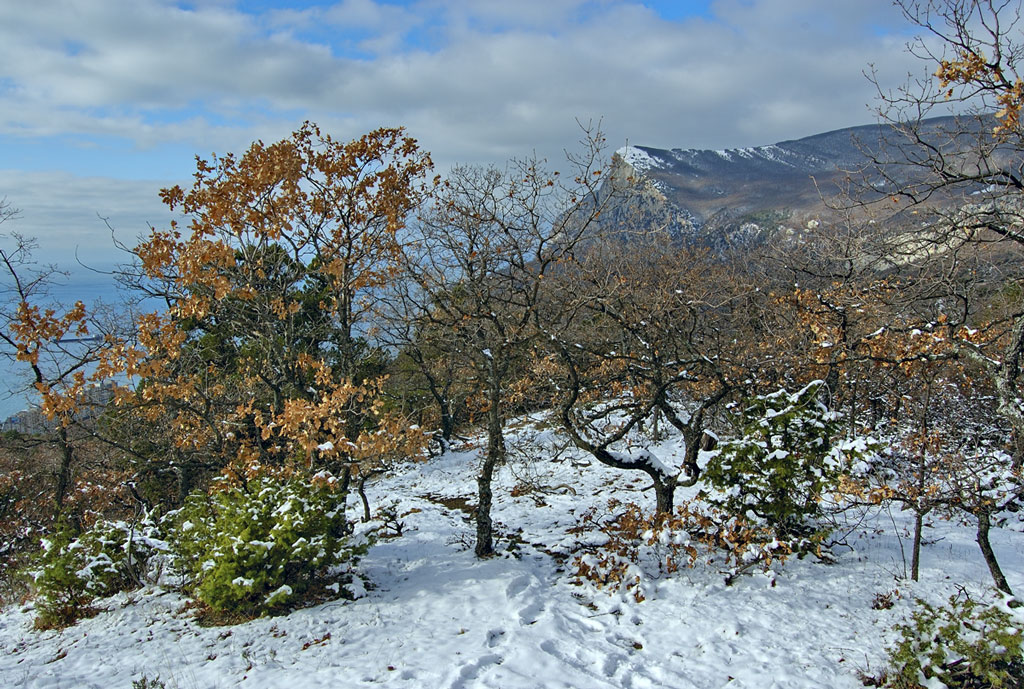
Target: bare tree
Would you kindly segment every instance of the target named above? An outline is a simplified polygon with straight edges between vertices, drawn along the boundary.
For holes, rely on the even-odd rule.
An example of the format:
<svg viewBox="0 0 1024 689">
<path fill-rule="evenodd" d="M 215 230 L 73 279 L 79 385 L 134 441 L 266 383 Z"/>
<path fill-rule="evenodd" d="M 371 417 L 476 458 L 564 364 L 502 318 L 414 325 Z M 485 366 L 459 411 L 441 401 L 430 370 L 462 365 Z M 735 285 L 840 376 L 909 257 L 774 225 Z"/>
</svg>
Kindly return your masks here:
<svg viewBox="0 0 1024 689">
<path fill-rule="evenodd" d="M 1024 456 L 1024 380 L 1020 369 L 1024 345 L 1024 270 L 1020 269 L 1024 240 L 1024 133 L 1020 116 L 1024 100 L 1024 38 L 1020 3 L 1009 0 L 896 0 L 906 18 L 922 31 L 907 48 L 922 61 L 926 74 L 895 89 L 879 88 L 880 118 L 891 126 L 873 151 L 858 201 L 865 207 L 889 209 L 876 217 L 886 239 L 884 272 L 899 317 L 863 343 L 861 354 L 888 367 L 910 367 L 945 361 L 953 363 L 963 386 L 980 377 L 996 401 L 995 414 L 1014 439 L 1008 456 L 994 443 L 979 444 L 963 426 L 922 434 L 945 445 L 932 454 L 947 458 L 942 470 L 948 504 L 977 521 L 979 546 L 999 588 L 1008 589 L 987 539 L 994 513 L 1020 499 L 1020 471 Z M 984 497 L 999 493 L 999 501 Z"/>
<path fill-rule="evenodd" d="M 91 427 L 108 401 L 101 384 L 106 380 L 106 372 L 98 367 L 115 331 L 112 322 L 87 309 L 80 300 L 69 306 L 58 303 L 50 294 L 50 289 L 68 278 L 54 266 L 36 263 L 33 254 L 37 247 L 36 241 L 12 232 L 0 247 L 0 355 L 9 361 L 13 368 L 21 367 L 28 372 L 28 379 L 20 391 L 39 400 L 40 419 L 33 431 L 42 441 L 55 445 L 59 453 L 53 492 L 53 511 L 58 517 L 62 512 L 71 489 L 79 445 L 92 434 Z M 0 204 L 0 224 L 13 220 L 19 213 L 4 200 Z"/>
<path fill-rule="evenodd" d="M 456 167 L 443 183 L 432 207 L 421 217 L 422 235 L 408 262 L 409 276 L 417 290 L 407 295 L 418 300 L 420 332 L 433 331 L 443 335 L 434 342 L 448 354 L 468 362 L 481 393 L 472 411 L 484 418 L 488 444 L 477 475 L 476 554 L 481 557 L 493 554 L 492 479 L 505 454 L 503 423 L 511 403 L 510 383 L 522 372 L 522 363 L 544 330 L 539 327 L 540 309 L 546 283 L 571 260 L 578 248 L 593 234 L 597 217 L 613 195 L 597 193 L 611 172 L 602 160 L 604 140 L 598 128 L 585 128 L 581 154 L 568 156 L 570 172 L 564 175 L 547 169 L 542 160 L 513 160 L 504 168 Z"/>
<path fill-rule="evenodd" d="M 652 479 L 658 513 L 671 512 L 677 485 L 693 485 L 699 478 L 698 451 L 714 437 L 706 433 L 710 417 L 722 402 L 744 387 L 748 337 L 739 337 L 741 320 L 753 315 L 748 298 L 754 293 L 725 262 L 702 251 L 689 251 L 673 242 L 665 233 L 654 231 L 593 244 L 563 276 L 559 294 L 551 299 L 565 305 L 559 317 L 550 318 L 545 342 L 553 354 L 559 394 L 556 405 L 562 425 L 575 445 L 602 463 L 618 469 L 642 471 Z M 655 455 L 637 433 L 650 423 L 657 438 L 659 421 L 665 420 L 683 435 L 685 450 L 681 468 Z"/>
<path fill-rule="evenodd" d="M 389 386 L 392 394 L 399 397 L 402 408 L 419 419 L 421 425 L 428 419 L 433 441 L 443 453 L 448 449 L 458 426 L 466 421 L 468 415 L 464 401 L 475 394 L 472 359 L 460 355 L 459 348 L 451 346 L 452 330 L 442 325 L 415 278 L 393 281 L 382 294 L 378 304 L 378 339 L 397 354 L 390 368 Z M 414 273 L 418 259 L 415 247 L 409 247 L 409 265 Z"/>
</svg>

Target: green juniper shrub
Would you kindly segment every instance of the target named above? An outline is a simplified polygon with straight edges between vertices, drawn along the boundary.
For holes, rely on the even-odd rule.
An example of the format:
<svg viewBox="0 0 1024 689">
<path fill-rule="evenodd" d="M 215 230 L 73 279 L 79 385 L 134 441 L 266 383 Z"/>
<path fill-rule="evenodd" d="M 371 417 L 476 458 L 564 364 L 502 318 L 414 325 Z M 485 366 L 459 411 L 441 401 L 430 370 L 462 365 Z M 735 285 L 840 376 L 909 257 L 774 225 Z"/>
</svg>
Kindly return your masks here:
<svg viewBox="0 0 1024 689">
<path fill-rule="evenodd" d="M 876 448 L 874 442 L 864 438 L 836 441 L 841 426 L 839 414 L 829 410 L 818 398 L 824 383 L 815 380 L 794 394 L 784 390 L 748 399 L 736 421 L 740 432 L 738 438 L 723 442 L 709 460 L 703 477 L 714 490 L 704 492 L 702 497 L 728 514 L 743 516 L 752 524 L 762 524 L 772 529 L 778 538 L 788 541 L 795 549 L 804 550 L 821 542 L 829 530 L 819 522 L 824 513 L 822 500 L 836 491 L 843 475 L 866 467 Z"/>
<path fill-rule="evenodd" d="M 889 669 L 879 684 L 896 689 L 930 689 L 934 687 L 1010 689 L 1024 687 L 1024 658 L 1022 654 L 1022 633 L 1024 629 L 1024 618 L 1019 611 L 1008 606 L 1010 599 L 1001 595 L 1001 603 L 987 605 L 966 596 L 951 596 L 947 605 L 937 607 L 919 599 L 910 620 L 896 627 L 900 638 L 889 650 Z"/>
<path fill-rule="evenodd" d="M 36 591 L 36 627 L 41 629 L 65 627 L 74 623 L 81 617 L 91 615 L 94 611 L 89 605 L 95 597 L 86 591 L 86 580 L 81 571 L 82 560 L 79 549 L 71 547 L 76 541 L 71 534 L 71 529 L 61 524 L 51 538 L 43 539 L 39 569 L 34 572 Z"/>
<path fill-rule="evenodd" d="M 192 493 L 174 516 L 170 537 L 178 572 L 182 575 L 184 588 L 215 612 L 230 615 L 255 616 L 284 611 L 294 606 L 315 582 L 342 594 L 341 587 L 352 582 L 350 571 L 367 546 L 346 535 L 345 506 L 346 494 L 329 481 L 265 476 L 249 480 L 245 484 L 224 482 L 209 493 Z"/>
<path fill-rule="evenodd" d="M 51 537 L 43 541 L 34 576 L 36 592 L 36 625 L 41 628 L 64 627 L 93 612 L 91 605 L 94 599 L 137 588 L 147 579 L 147 565 L 159 554 L 166 550 L 166 544 L 160 539 L 156 522 L 149 513 L 134 522 L 101 520 L 77 536 L 71 527 L 62 523 Z"/>
</svg>

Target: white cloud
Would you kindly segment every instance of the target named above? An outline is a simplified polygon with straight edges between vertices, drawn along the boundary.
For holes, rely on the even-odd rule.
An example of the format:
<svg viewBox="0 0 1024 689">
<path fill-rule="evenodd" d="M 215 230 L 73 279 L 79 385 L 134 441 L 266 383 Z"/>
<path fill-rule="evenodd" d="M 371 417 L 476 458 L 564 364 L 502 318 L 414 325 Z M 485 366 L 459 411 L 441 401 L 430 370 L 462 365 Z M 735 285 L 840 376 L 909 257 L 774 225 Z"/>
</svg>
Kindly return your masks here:
<svg viewBox="0 0 1024 689">
<path fill-rule="evenodd" d="M 372 0 L 344 0 L 329 7 L 324 13 L 324 18 L 333 26 L 341 28 L 355 28 L 380 32 L 400 30 L 407 30 L 418 22 L 414 14 L 405 8 L 393 5 L 378 4 Z"/>
<path fill-rule="evenodd" d="M 214 4 L 189 11 L 156 0 L 107 0 L 99 4 L 66 2 L 9 4 L 0 14 L 4 34 L 0 56 L 11 89 L 5 99 L 44 116 L 20 117 L 9 106 L 0 122 L 2 130 L 46 134 L 60 129 L 90 131 L 115 129 L 141 141 L 153 135 L 188 136 L 162 121 L 162 110 L 200 109 L 220 114 L 257 102 L 272 110 L 301 110 L 315 117 L 348 112 L 366 128 L 374 118 L 411 122 L 423 111 L 449 112 L 466 140 L 504 128 L 515 133 L 520 126 L 531 126 L 540 145 L 548 135 L 528 113 L 549 112 L 545 125 L 561 135 L 567 115 L 602 115 L 637 141 L 651 135 L 667 145 L 675 122 L 690 125 L 678 133 L 694 145 L 721 145 L 739 132 L 755 101 L 787 99 L 823 104 L 818 120 L 773 121 L 760 141 L 734 141 L 736 145 L 767 142 L 788 124 L 788 135 L 863 120 L 863 113 L 836 119 L 853 101 L 862 107 L 871 92 L 860 71 L 870 62 L 901 60 L 889 41 L 866 34 L 869 27 L 894 19 L 884 0 L 826 4 L 806 0 L 744 2 L 724 0 L 714 5 L 722 21 L 665 22 L 640 5 L 600 2 L 582 23 L 570 23 L 583 3 L 575 1 L 422 3 L 409 9 L 362 0 L 346 0 L 326 9 L 273 13 L 266 22 L 296 28 L 319 22 L 376 32 L 363 42 L 392 49 L 406 32 L 427 22 L 429 12 L 442 12 L 448 35 L 436 51 L 401 50 L 368 61 L 335 56 L 327 45 L 301 41 L 293 30 L 266 34 L 258 18 Z M 478 124 L 461 114 L 479 112 Z M 202 118 L 193 118 L 197 130 L 203 129 Z"/>
<path fill-rule="evenodd" d="M 363 0 L 348 0 L 302 10 L 274 10 L 258 16 L 244 12 L 246 3 L 211 0 L 191 3 L 191 11 L 167 0 L 51 0 L 0 3 L 0 135 L 37 141 L 57 172 L 62 162 L 43 147 L 49 137 L 125 137 L 144 156 L 151 147 L 181 144 L 183 177 L 191 166 L 191 152 L 239 150 L 254 138 L 280 139 L 308 117 L 338 138 L 351 138 L 378 126 L 405 125 L 434 156 L 442 172 L 453 162 L 490 162 L 533 152 L 555 159 L 579 137 L 575 119 L 603 119 L 612 148 L 625 143 L 666 147 L 722 148 L 764 144 L 872 120 L 867 105 L 875 93 L 861 72 L 874 62 L 884 79 L 898 79 L 921 66 L 902 49 L 906 28 L 888 1 L 824 2 L 817 0 L 717 0 L 709 17 L 667 21 L 639 3 L 620 0 L 425 0 L 401 5 Z M 23 207 L 39 193 L 30 179 L 8 174 L 0 192 Z M 88 201 L 84 188 L 114 189 L 95 182 L 63 185 L 71 195 L 58 206 Z"/>
<path fill-rule="evenodd" d="M 10 205 L 20 211 L 19 216 L 5 223 L 2 228 L 5 234 L 15 232 L 36 238 L 39 245 L 38 255 L 48 262 L 58 263 L 62 269 L 75 270 L 78 259 L 90 266 L 107 266 L 125 258 L 115 253 L 114 238 L 129 246 L 135 246 L 137 237 L 148 232 L 149 226 L 166 227 L 172 217 L 158 197 L 158 190 L 169 183 L 147 180 L 125 180 L 77 176 L 61 172 L 28 172 L 0 169 L 0 199 L 5 196 Z"/>
</svg>

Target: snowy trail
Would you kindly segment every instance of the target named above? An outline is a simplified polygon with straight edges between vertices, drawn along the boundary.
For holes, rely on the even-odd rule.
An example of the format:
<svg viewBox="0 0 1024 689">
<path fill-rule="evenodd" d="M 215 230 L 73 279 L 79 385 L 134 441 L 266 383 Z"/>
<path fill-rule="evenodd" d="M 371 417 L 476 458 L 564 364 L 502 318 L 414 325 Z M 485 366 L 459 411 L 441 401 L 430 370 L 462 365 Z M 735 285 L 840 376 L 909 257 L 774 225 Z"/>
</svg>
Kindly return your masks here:
<svg viewBox="0 0 1024 689">
<path fill-rule="evenodd" d="M 921 583 L 902 580 L 903 558 L 889 515 L 880 515 L 852 536 L 835 565 L 793 560 L 780 570 L 773 586 L 765 576 L 744 577 L 728 588 L 714 567 L 698 566 L 659 583 L 644 603 L 571 585 L 565 567 L 543 550 L 573 540 L 566 532 L 584 511 L 614 495 L 649 505 L 641 480 L 602 468 L 548 462 L 535 468 L 534 479 L 549 486 L 571 483 L 577 490 L 509 497 L 515 478 L 503 470 L 496 488 L 495 515 L 502 555 L 486 560 L 476 559 L 468 547 L 473 528 L 466 510 L 473 501 L 473 453 L 465 452 L 409 468 L 372 486 L 375 506 L 394 500 L 405 527 L 402 537 L 377 543 L 359 566 L 373 586 L 364 599 L 333 603 L 230 627 L 202 628 L 184 610 L 181 596 L 150 589 L 100 602 L 108 610 L 63 631 L 35 632 L 30 607 L 0 611 L 0 687 L 35 689 L 128 689 L 139 677 L 161 678 L 169 689 L 344 689 L 350 687 L 474 689 L 678 689 L 859 688 L 858 671 L 878 672 L 893 625 L 909 612 L 915 594 L 940 602 L 962 585 L 982 592 L 990 583 L 969 530 L 938 521 L 929 532 Z M 992 535 L 1013 586 L 1024 589 L 1024 538 L 1001 529 Z M 892 593 L 892 609 L 872 609 L 875 596 Z"/>
</svg>

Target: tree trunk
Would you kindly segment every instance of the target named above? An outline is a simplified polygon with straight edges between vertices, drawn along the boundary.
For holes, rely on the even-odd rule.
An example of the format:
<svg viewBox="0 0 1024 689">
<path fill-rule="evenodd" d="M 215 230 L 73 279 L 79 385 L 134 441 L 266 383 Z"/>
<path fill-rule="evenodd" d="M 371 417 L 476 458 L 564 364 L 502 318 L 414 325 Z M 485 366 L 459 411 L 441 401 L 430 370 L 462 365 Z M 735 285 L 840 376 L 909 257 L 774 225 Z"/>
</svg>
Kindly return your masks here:
<svg viewBox="0 0 1024 689">
<path fill-rule="evenodd" d="M 70 488 L 72 467 L 74 459 L 74 452 L 68 436 L 66 427 L 60 426 L 58 430 L 58 436 L 61 453 L 61 458 L 57 476 L 55 495 L 55 517 L 59 517 L 63 511 L 65 499 Z"/>
<path fill-rule="evenodd" d="M 706 448 L 713 450 L 716 444 L 713 437 L 699 428 L 700 423 L 697 423 L 698 428 L 688 427 L 683 434 L 685 443 L 685 454 L 683 462 L 683 467 L 686 478 L 681 485 L 694 486 L 700 478 L 701 470 L 698 461 L 700 451 Z"/>
<path fill-rule="evenodd" d="M 922 541 L 923 515 L 920 511 L 915 511 L 915 517 L 914 534 L 912 548 L 911 577 L 912 581 L 919 581 L 919 573 L 921 546 Z"/>
<path fill-rule="evenodd" d="M 1014 444 L 1012 463 L 1013 468 L 1018 471 L 1024 462 L 1024 413 L 1021 409 L 1019 394 L 1019 381 L 1021 373 L 1021 357 L 1024 352 L 1024 317 L 1016 316 L 1012 330 L 1012 338 L 1007 350 L 1007 354 L 996 375 L 999 404 L 998 408 L 1011 426 Z"/>
<path fill-rule="evenodd" d="M 731 392 L 731 388 L 723 383 L 722 387 L 712 395 L 704 399 L 699 407 L 691 415 L 687 422 L 683 422 L 664 395 L 660 395 L 656 401 L 657 408 L 663 413 L 665 417 L 683 436 L 686 448 L 683 465 L 687 479 L 676 484 L 693 487 L 699 479 L 701 472 L 698 461 L 700 451 L 712 451 L 717 445 L 716 437 L 704 428 L 704 414 L 724 399 Z"/>
<path fill-rule="evenodd" d="M 192 490 L 195 471 L 188 460 L 179 456 L 177 462 L 172 466 L 176 480 L 177 496 L 177 505 L 183 505 L 186 499 Z"/>
<path fill-rule="evenodd" d="M 656 515 L 671 515 L 674 509 L 674 494 L 677 484 L 675 478 L 670 478 L 666 480 L 652 473 L 651 475 L 654 480 L 654 486 L 656 498 Z"/>
<path fill-rule="evenodd" d="M 376 470 L 365 469 L 361 471 L 357 489 L 363 508 L 363 523 L 371 521 L 372 517 L 369 502 L 365 490 L 366 483 L 370 477 L 378 473 Z"/>
<path fill-rule="evenodd" d="M 977 541 L 981 549 L 985 561 L 993 578 L 996 588 L 1010 595 L 1012 592 L 999 565 L 989 540 L 989 532 L 991 525 L 989 512 L 987 508 L 982 508 L 975 514 L 978 520 Z"/>
<path fill-rule="evenodd" d="M 1018 429 L 1014 429 L 1012 433 L 1013 447 L 1013 451 L 1011 467 L 1014 471 L 1020 471 L 1024 465 L 1024 433 Z"/>
<path fill-rule="evenodd" d="M 352 475 L 352 468 L 350 464 L 346 463 L 342 469 L 341 484 L 340 491 L 343 497 L 340 501 L 343 511 L 342 518 L 338 526 L 338 532 L 331 535 L 338 536 L 346 536 L 351 534 L 354 526 L 350 525 L 345 507 L 347 504 L 347 497 L 351 485 Z"/>
<path fill-rule="evenodd" d="M 928 422 L 928 411 L 930 407 L 933 380 L 929 378 L 926 384 L 924 402 L 921 414 L 920 425 L 920 434 L 921 444 L 916 456 L 916 484 L 917 494 L 914 506 L 915 514 L 915 527 L 912 551 L 911 577 L 913 581 L 919 581 L 919 570 L 923 523 L 923 515 L 930 510 L 924 503 L 926 493 L 927 463 L 927 441 L 929 429 Z"/>
<path fill-rule="evenodd" d="M 428 390 L 436 403 L 440 414 L 441 436 L 446 451 L 454 433 L 455 423 L 451 408 L 451 401 L 449 397 L 450 385 L 445 384 L 443 390 L 431 373 L 421 353 L 414 358 L 427 382 Z"/>
<path fill-rule="evenodd" d="M 476 510 L 476 539 L 475 554 L 479 557 L 488 557 L 494 553 L 493 538 L 493 524 L 490 514 L 492 503 L 492 491 L 491 486 L 496 460 L 489 448 L 477 479 L 478 489 L 478 504 Z"/>
<path fill-rule="evenodd" d="M 455 424 L 453 416 L 450 410 L 450 404 L 446 401 L 439 404 L 441 420 L 441 435 L 444 445 L 444 450 L 446 451 L 451 442 L 454 432 Z"/>
<path fill-rule="evenodd" d="M 490 515 L 493 496 L 491 486 L 495 469 L 503 458 L 505 452 L 500 405 L 501 398 L 496 364 L 491 360 L 490 365 L 491 369 L 489 397 L 490 406 L 487 413 L 488 427 L 488 441 L 487 450 L 477 479 L 478 489 L 478 502 L 476 512 L 476 539 L 475 554 L 479 557 L 488 557 L 494 553 L 493 536 L 493 523 Z"/>
</svg>

